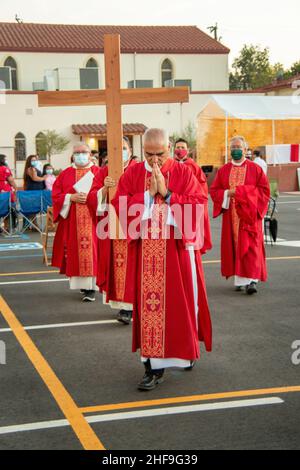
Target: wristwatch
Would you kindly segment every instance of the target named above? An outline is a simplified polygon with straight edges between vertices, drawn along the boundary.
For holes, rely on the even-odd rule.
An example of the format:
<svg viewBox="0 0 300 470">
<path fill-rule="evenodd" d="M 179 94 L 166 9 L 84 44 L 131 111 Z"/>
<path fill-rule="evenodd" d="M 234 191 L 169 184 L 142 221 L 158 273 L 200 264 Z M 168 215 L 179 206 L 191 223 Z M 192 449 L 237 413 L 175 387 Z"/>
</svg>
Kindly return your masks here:
<svg viewBox="0 0 300 470">
<path fill-rule="evenodd" d="M 171 198 L 172 193 L 169 189 L 168 189 L 166 194 L 164 198 L 164 200 L 167 200 L 170 196 Z"/>
</svg>

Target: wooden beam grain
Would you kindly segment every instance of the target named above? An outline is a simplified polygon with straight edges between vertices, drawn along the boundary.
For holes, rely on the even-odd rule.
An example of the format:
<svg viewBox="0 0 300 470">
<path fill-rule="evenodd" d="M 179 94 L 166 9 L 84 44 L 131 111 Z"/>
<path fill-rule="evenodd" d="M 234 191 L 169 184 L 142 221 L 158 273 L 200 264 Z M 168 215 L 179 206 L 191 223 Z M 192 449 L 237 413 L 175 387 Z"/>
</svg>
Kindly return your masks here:
<svg viewBox="0 0 300 470">
<path fill-rule="evenodd" d="M 39 107 L 72 106 L 80 106 L 101 105 L 106 105 L 105 98 L 106 100 L 105 90 L 71 90 L 69 91 L 44 91 L 38 92 L 38 103 Z"/>
<path fill-rule="evenodd" d="M 184 103 L 189 102 L 189 87 L 176 87 L 174 88 L 147 88 L 125 89 L 121 90 L 121 105 L 140 104 L 148 104 L 171 103 Z"/>
</svg>

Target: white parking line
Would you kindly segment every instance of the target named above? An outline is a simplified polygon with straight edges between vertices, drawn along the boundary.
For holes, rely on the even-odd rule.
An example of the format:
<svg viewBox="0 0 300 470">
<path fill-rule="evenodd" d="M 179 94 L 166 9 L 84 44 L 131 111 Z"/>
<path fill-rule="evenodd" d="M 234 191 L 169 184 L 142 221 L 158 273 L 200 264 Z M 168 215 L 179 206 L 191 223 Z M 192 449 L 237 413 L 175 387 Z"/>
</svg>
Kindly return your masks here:
<svg viewBox="0 0 300 470">
<path fill-rule="evenodd" d="M 277 202 L 277 204 L 300 204 L 300 201 L 285 201 L 283 202 Z"/>
<path fill-rule="evenodd" d="M 59 282 L 67 282 L 70 280 L 68 279 L 62 278 L 59 278 L 55 279 L 49 279 L 37 280 L 19 281 L 1 282 L 0 285 L 8 285 L 25 284 L 40 283 Z"/>
<path fill-rule="evenodd" d="M 29 326 L 24 326 L 24 329 L 28 331 L 29 330 L 40 330 L 44 329 L 61 328 L 69 327 L 88 326 L 92 325 L 111 324 L 118 323 L 118 321 L 116 320 L 101 320 L 97 321 L 77 322 L 64 323 L 52 324 L 37 325 Z M 4 329 L 0 329 L 0 333 L 10 332 L 13 331 L 9 328 L 2 328 Z"/>
<path fill-rule="evenodd" d="M 91 416 L 85 418 L 89 424 L 93 423 L 108 422 L 132 419 L 160 416 L 167 416 L 187 413 L 208 411 L 221 410 L 249 407 L 262 406 L 285 403 L 280 397 L 268 397 L 259 399 L 239 400 L 223 402 L 219 402 L 195 405 L 183 406 L 179 406 L 164 408 L 137 411 L 106 414 Z M 19 432 L 32 431 L 69 426 L 69 422 L 64 419 L 56 420 L 8 426 L 0 427 L 0 435 Z"/>
</svg>

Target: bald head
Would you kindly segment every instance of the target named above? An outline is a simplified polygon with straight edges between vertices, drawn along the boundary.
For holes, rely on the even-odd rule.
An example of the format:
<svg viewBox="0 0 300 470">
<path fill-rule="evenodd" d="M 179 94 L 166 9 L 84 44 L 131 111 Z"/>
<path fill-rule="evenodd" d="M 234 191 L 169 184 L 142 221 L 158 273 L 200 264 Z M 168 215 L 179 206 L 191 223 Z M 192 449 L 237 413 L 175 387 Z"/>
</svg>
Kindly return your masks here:
<svg viewBox="0 0 300 470">
<path fill-rule="evenodd" d="M 164 129 L 156 128 L 150 128 L 145 132 L 144 137 L 144 145 L 150 143 L 158 143 L 167 147 L 169 146 L 169 136 L 168 132 Z"/>
<path fill-rule="evenodd" d="M 155 128 L 151 128 L 153 129 L 148 129 L 144 135 L 144 154 L 148 163 L 152 168 L 154 163 L 158 164 L 161 168 L 169 156 L 170 147 L 169 140 L 169 136 L 167 131 L 163 129 Z"/>
</svg>

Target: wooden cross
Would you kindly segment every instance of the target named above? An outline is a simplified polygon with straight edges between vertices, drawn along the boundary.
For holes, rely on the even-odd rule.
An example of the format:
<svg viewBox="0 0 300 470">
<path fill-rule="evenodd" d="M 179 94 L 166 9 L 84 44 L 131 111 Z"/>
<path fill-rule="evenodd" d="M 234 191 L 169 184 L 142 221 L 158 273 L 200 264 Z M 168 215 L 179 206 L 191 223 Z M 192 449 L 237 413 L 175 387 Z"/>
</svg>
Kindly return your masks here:
<svg viewBox="0 0 300 470">
<path fill-rule="evenodd" d="M 120 36 L 117 34 L 106 34 L 104 38 L 105 74 L 105 82 L 106 86 L 105 90 L 50 91 L 38 92 L 38 103 L 40 107 L 59 106 L 76 106 L 99 105 L 106 105 L 108 157 L 109 176 L 117 181 L 123 173 L 123 162 L 122 158 L 123 136 L 121 109 L 122 105 L 138 104 L 181 103 L 189 101 L 189 87 L 163 88 L 157 88 L 121 89 L 120 84 Z M 110 192 L 110 198 L 114 197 L 115 189 Z"/>
</svg>

